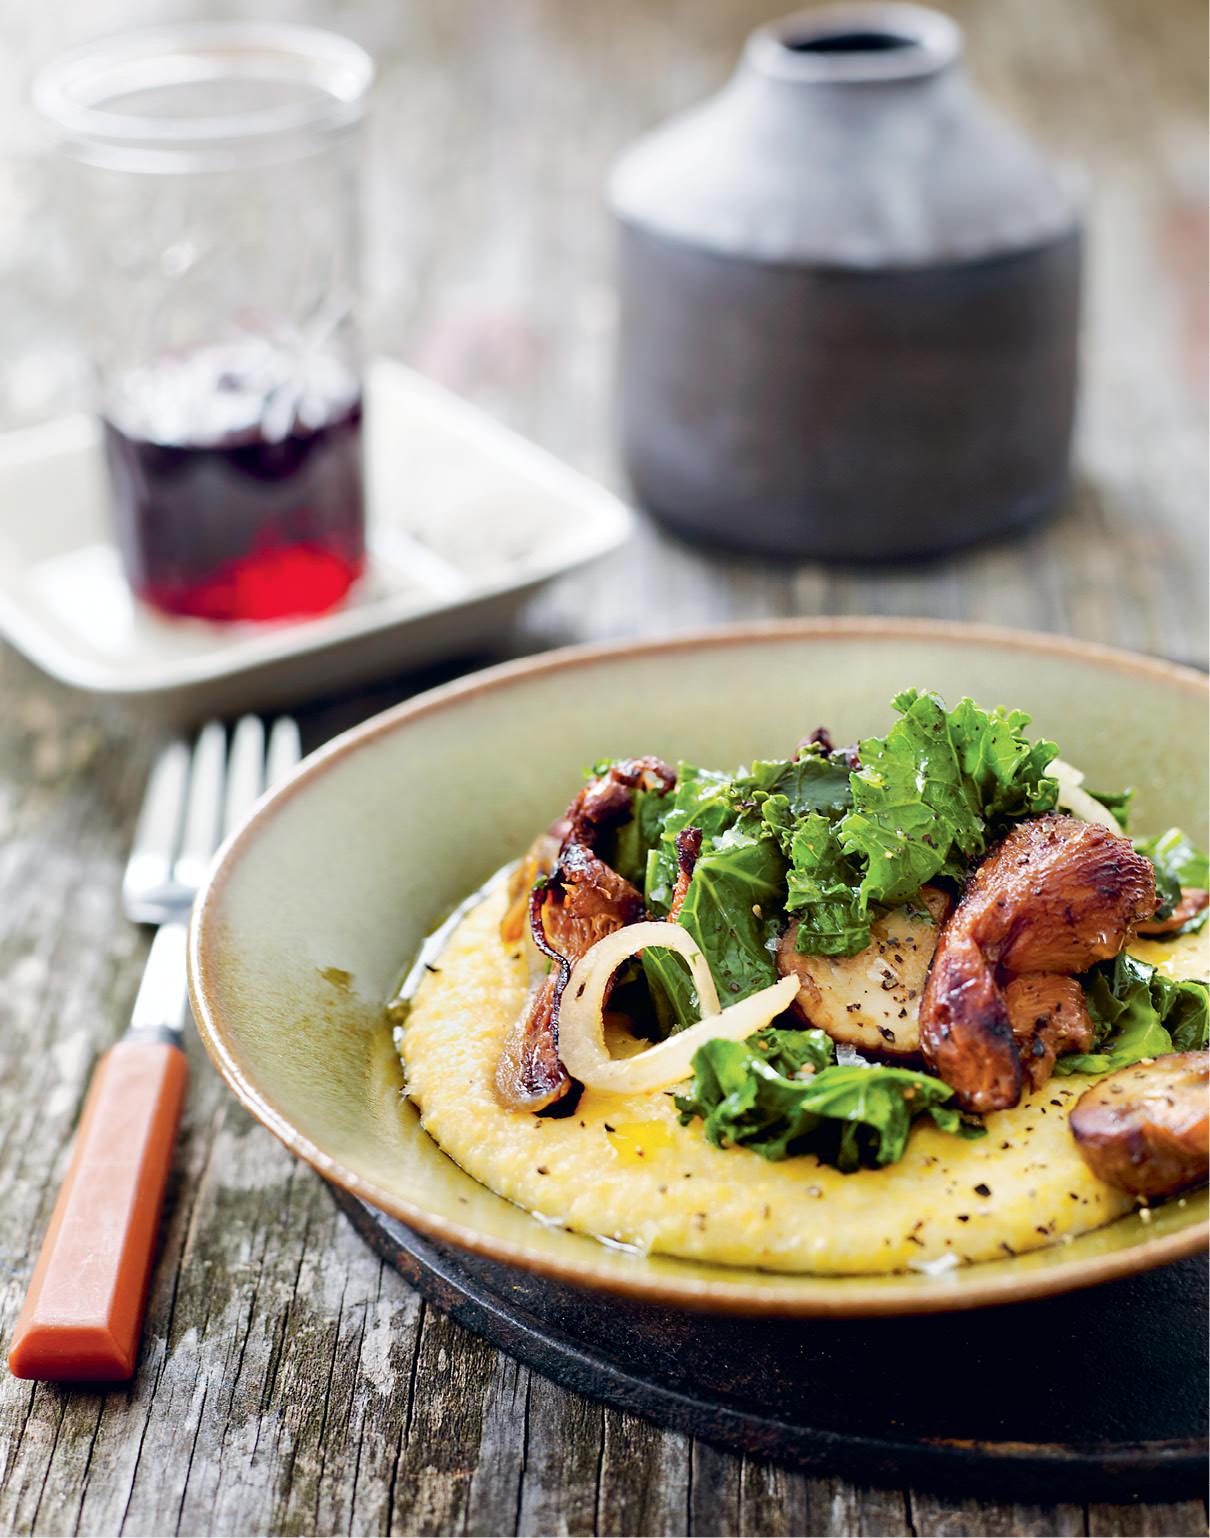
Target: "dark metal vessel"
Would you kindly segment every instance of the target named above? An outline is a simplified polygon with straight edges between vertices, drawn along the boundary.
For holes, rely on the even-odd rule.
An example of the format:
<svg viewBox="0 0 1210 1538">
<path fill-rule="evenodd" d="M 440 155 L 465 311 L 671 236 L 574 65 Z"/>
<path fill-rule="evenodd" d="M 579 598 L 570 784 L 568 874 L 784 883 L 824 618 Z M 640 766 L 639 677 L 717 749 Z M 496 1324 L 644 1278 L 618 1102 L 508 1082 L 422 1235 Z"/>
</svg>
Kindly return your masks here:
<svg viewBox="0 0 1210 1538">
<path fill-rule="evenodd" d="M 977 101 L 960 67 L 961 36 L 947 17 L 909 4 L 844 5 L 800 13 L 753 33 L 736 74 L 720 94 L 638 141 L 614 168 L 609 197 L 621 227 L 619 401 L 623 457 L 637 496 L 653 513 L 685 534 L 744 549 L 833 560 L 877 561 L 929 555 L 1029 526 L 1054 506 L 1065 487 L 1076 383 L 1081 235 L 1073 202 L 1048 164 L 1024 137 Z"/>
</svg>

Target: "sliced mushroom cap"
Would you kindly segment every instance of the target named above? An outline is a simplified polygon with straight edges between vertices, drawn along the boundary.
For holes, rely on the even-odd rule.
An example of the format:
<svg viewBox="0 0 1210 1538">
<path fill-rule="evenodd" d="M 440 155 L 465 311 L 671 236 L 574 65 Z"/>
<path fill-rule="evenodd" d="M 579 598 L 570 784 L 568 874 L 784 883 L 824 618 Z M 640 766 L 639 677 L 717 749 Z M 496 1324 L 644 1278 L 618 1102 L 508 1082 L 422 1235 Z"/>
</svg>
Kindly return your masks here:
<svg viewBox="0 0 1210 1538">
<path fill-rule="evenodd" d="M 929 974 L 921 1009 L 920 1032 L 922 1052 L 929 1069 L 953 1089 L 958 1104 L 965 1110 L 981 1113 L 1009 1108 L 1019 1103 L 1024 1080 L 1021 1058 L 1002 990 L 997 985 L 994 972 L 972 937 L 950 919 L 943 930 Z"/>
<path fill-rule="evenodd" d="M 798 924 L 791 925 L 778 944 L 777 963 L 781 975 L 796 975 L 801 985 L 791 1007 L 809 1024 L 824 1029 L 834 1040 L 879 1057 L 897 1060 L 916 1060 L 919 1055 L 919 1007 L 930 962 L 949 900 L 937 887 L 921 888 L 919 904 L 896 909 L 871 924 L 871 946 L 851 957 L 798 954 L 797 948 Z"/>
<path fill-rule="evenodd" d="M 1180 899 L 1169 916 L 1164 920 L 1150 919 L 1138 926 L 1139 935 L 1162 935 L 1176 932 L 1210 904 L 1210 893 L 1204 889 L 1182 886 Z"/>
<path fill-rule="evenodd" d="M 561 992 L 558 974 L 551 973 L 540 981 L 530 993 L 523 1010 L 506 1035 L 494 1072 L 493 1085 L 497 1099 L 506 1109 L 537 1112 L 552 1106 L 564 1096 L 573 1085 L 558 1055 L 557 1017 Z"/>
<path fill-rule="evenodd" d="M 1079 986 L 1073 984 L 1064 1005 L 1056 979 L 1117 954 L 1156 905 L 1154 866 L 1125 839 L 1097 824 L 1062 815 L 1052 814 L 1019 822 L 972 870 L 956 908 L 941 930 L 920 1011 L 920 1042 L 926 1064 L 952 1088 L 961 1107 L 982 1113 L 1018 1104 L 1027 1066 L 1032 1085 L 1043 1083 L 1063 1040 L 1079 1040 L 1085 1023 L 1076 1007 Z M 1032 975 L 1051 980 L 1017 987 L 1013 997 L 1005 997 L 1015 978 Z"/>
<path fill-rule="evenodd" d="M 1088 1011 L 1083 989 L 1076 978 L 1062 974 L 1030 973 L 1009 980 L 1002 992 L 1024 1071 L 1034 1089 L 1038 1088 L 1050 1078 L 1056 1058 L 1060 1052 L 1089 1050 L 1094 1040 L 1094 1025 Z"/>
<path fill-rule="evenodd" d="M 1156 906 L 1155 872 L 1151 861 L 1136 852 L 1128 839 L 1114 835 L 1102 826 L 1054 813 L 1021 821 L 980 861 L 969 877 L 952 923 L 963 928 L 973 937 L 988 961 L 1004 973 L 1071 973 L 1084 970 L 1095 961 L 1115 957 Z"/>
<path fill-rule="evenodd" d="M 1119 1189 L 1144 1197 L 1161 1197 L 1206 1179 L 1210 1163 L 1210 1051 L 1197 1051 L 1165 1055 L 1114 1072 L 1082 1095 L 1070 1113 L 1071 1132 L 1089 1168 L 1101 1179 Z"/>
</svg>

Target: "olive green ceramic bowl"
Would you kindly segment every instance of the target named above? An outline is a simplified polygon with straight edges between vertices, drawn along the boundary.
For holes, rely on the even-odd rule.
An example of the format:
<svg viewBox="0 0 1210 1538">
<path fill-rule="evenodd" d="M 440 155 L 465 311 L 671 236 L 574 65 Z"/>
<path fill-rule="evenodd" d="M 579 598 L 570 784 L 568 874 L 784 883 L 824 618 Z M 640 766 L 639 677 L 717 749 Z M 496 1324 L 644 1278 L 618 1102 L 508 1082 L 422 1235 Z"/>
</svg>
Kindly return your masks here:
<svg viewBox="0 0 1210 1538">
<path fill-rule="evenodd" d="M 344 735 L 310 758 L 223 849 L 195 911 L 189 952 L 194 1009 L 207 1049 L 238 1099 L 294 1152 L 359 1197 L 441 1241 L 588 1287 L 697 1308 L 772 1314 L 878 1314 L 966 1308 L 1053 1293 L 1188 1255 L 1206 1244 L 1206 1193 L 1158 1209 L 1147 1224 L 1132 1215 L 1074 1243 L 933 1278 L 788 1276 L 628 1254 L 541 1223 L 471 1180 L 430 1142 L 406 1099 L 383 1008 L 427 933 L 490 873 L 520 853 L 575 792 L 585 764 L 644 753 L 723 766 L 782 756 L 811 728 L 825 722 L 839 742 L 882 731 L 891 723 L 890 697 L 908 685 L 1023 708 L 1097 786 L 1137 786 L 1132 826 L 1150 832 L 1179 821 L 1203 846 L 1207 839 L 1207 685 L 1199 675 L 1167 664 L 1055 638 L 928 622 L 840 620 L 794 622 L 552 654 L 492 669 L 420 697 Z"/>
</svg>

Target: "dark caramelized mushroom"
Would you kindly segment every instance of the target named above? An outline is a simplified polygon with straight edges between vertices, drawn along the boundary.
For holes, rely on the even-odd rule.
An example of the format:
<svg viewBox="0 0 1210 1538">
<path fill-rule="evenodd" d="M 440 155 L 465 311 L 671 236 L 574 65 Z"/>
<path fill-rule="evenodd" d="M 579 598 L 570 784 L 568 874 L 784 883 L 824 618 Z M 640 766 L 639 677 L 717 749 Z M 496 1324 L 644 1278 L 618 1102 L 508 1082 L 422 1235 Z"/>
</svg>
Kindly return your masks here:
<svg viewBox="0 0 1210 1538">
<path fill-rule="evenodd" d="M 535 944 L 555 964 L 530 996 L 524 1009 L 507 1033 L 495 1071 L 494 1084 L 498 1100 L 509 1109 L 542 1110 L 559 1100 L 572 1084 L 558 1057 L 558 1011 L 572 965 L 603 937 L 644 917 L 645 910 L 640 893 L 589 850 L 573 843 L 562 852 L 556 869 L 530 896 L 530 923 Z"/>
<path fill-rule="evenodd" d="M 1023 1068 L 1033 1088 L 1039 1088 L 1051 1075 L 1056 1057 L 1063 1052 L 1089 1050 L 1093 1042 L 1094 1026 L 1088 1011 L 1082 987 L 1074 977 L 1051 973 L 1021 974 L 1007 982 L 1003 991 L 1012 1031 L 1020 1054 Z"/>
<path fill-rule="evenodd" d="M 1152 936 L 1175 932 L 1210 905 L 1210 891 L 1193 887 L 1182 887 L 1179 901 L 1169 916 L 1163 920 L 1150 919 L 1140 925 L 1138 932 L 1142 935 Z"/>
<path fill-rule="evenodd" d="M 947 935 L 948 923 L 942 932 L 933 960 L 920 1012 L 920 1044 L 929 1068 L 952 1087 L 962 1108 L 981 1113 L 1018 1104 L 1023 1081 L 1021 1059 L 1006 1004 L 991 967 L 969 934 L 958 932 Z"/>
<path fill-rule="evenodd" d="M 646 756 L 610 765 L 604 773 L 591 780 L 569 805 L 566 816 L 569 827 L 564 842 L 596 847 L 597 839 L 602 832 L 627 820 L 632 812 L 634 791 L 639 788 L 656 790 L 665 795 L 676 783 L 675 771 L 658 758 Z"/>
<path fill-rule="evenodd" d="M 498 1099 L 507 1109 L 540 1111 L 558 1102 L 573 1085 L 558 1056 L 558 1007 L 571 973 L 571 962 L 550 945 L 541 916 L 548 882 L 535 883 L 528 900 L 529 923 L 537 947 L 554 966 L 532 990 L 523 1009 L 508 1031 L 495 1067 L 493 1084 Z"/>
<path fill-rule="evenodd" d="M 1098 824 L 1053 814 L 1019 823 L 976 868 L 964 891 L 955 918 L 972 936 L 990 962 L 1006 973 L 1073 973 L 1117 954 L 1141 923 L 1155 911 L 1156 900 L 1153 864 L 1135 851 L 1129 841 Z"/>
<path fill-rule="evenodd" d="M 586 785 L 567 809 L 564 836 L 547 875 L 534 886 L 527 900 L 529 924 L 536 947 L 553 962 L 552 968 L 532 990 L 518 1018 L 508 1030 L 496 1065 L 493 1083 L 497 1098 L 506 1109 L 536 1112 L 552 1107 L 566 1095 L 573 1083 L 558 1057 L 558 1021 L 560 1002 L 573 964 L 605 936 L 646 916 L 641 894 L 597 855 L 593 847 L 600 834 L 629 816 L 635 789 L 641 786 L 665 793 L 675 784 L 675 772 L 656 758 L 642 758 L 614 765 Z M 526 859 L 536 869 L 550 857 L 540 838 Z M 513 901 L 504 923 L 516 912 L 517 895 L 510 890 Z"/>
<path fill-rule="evenodd" d="M 700 856 L 703 835 L 700 827 L 688 826 L 676 834 L 675 843 L 678 872 L 668 915 L 668 921 L 677 921 L 682 910 L 697 861 Z"/>
<path fill-rule="evenodd" d="M 1084 1093 L 1070 1112 L 1071 1131 L 1085 1161 L 1097 1177 L 1117 1188 L 1145 1198 L 1161 1197 L 1206 1180 L 1210 1159 L 1210 1051 L 1195 1051 L 1165 1055 L 1118 1070 Z"/>
<path fill-rule="evenodd" d="M 1019 1036 L 1028 1038 L 1030 1082 L 1043 1083 L 1068 1025 L 1059 1030 L 1028 1024 L 1029 991 L 1017 990 L 1015 1035 L 1012 1002 L 1004 993 L 1020 975 L 1047 974 L 1052 1002 L 1059 1001 L 1054 980 L 1116 955 L 1156 906 L 1154 866 L 1123 837 L 1068 816 L 1053 814 L 1019 823 L 973 870 L 958 904 L 941 931 L 920 1012 L 920 1042 L 927 1064 L 952 1087 L 963 1108 L 985 1112 L 1017 1104 L 1023 1083 Z M 1071 1023 L 1078 1034 L 1082 1023 L 1074 1017 L 1074 997 L 1069 996 Z"/>
<path fill-rule="evenodd" d="M 558 1056 L 557 1011 L 566 977 L 552 971 L 531 995 L 524 1010 L 508 1031 L 495 1067 L 493 1085 L 498 1100 L 506 1109 L 538 1112 L 559 1101 L 573 1085 Z"/>
</svg>

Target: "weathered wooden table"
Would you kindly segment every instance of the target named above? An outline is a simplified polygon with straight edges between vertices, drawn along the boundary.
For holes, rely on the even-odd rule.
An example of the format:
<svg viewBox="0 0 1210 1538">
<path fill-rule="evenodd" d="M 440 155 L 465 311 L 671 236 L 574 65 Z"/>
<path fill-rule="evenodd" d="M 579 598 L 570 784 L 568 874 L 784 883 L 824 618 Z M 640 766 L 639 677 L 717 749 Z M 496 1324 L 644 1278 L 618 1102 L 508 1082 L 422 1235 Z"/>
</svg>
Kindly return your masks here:
<svg viewBox="0 0 1210 1538">
<path fill-rule="evenodd" d="M 22 1533 L 1176 1533 L 1206 1532 L 1204 1504 L 1097 1506 L 978 1502 L 815 1479 L 717 1450 L 567 1393 L 473 1338 L 419 1299 L 356 1238 L 320 1181 L 238 1109 L 194 1043 L 191 1084 L 136 1379 L 105 1393 L 0 1380 L 0 1528 Z M 878 613 L 969 618 L 1069 633 L 1205 663 L 1205 14 L 1197 0 L 965 0 L 953 4 L 983 86 L 1091 176 L 1090 240 L 1082 405 L 1075 486 L 1061 518 L 1028 539 L 925 568 L 859 571 L 770 565 L 704 555 L 645 526 L 623 554 L 542 596 L 495 655 L 754 616 Z M 376 346 L 406 358 L 591 473 L 613 480 L 609 427 L 610 241 L 598 193 L 607 162 L 632 134 L 721 80 L 746 30 L 770 11 L 770 0 L 619 0 L 595 7 L 566 0 L 310 1 L 291 14 L 345 30 L 375 51 L 381 67 L 371 183 L 370 295 Z M 49 1215 L 92 1064 L 126 1019 L 148 941 L 119 916 L 118 881 L 158 729 L 48 681 L 11 649 L 0 649 L 0 1281 L 6 1339 Z M 82 377 L 64 311 L 66 261 L 43 191 L 43 152 L 23 107 L 9 99 L 0 192 L 8 234 L 0 249 L 12 301 L 0 316 L 0 426 L 51 416 L 76 403 Z M 27 68 L 100 27 L 165 15 L 152 2 L 75 3 L 1 19 L 6 55 Z M 432 681 L 404 674 L 374 693 L 315 709 L 305 720 L 312 740 Z"/>
</svg>

